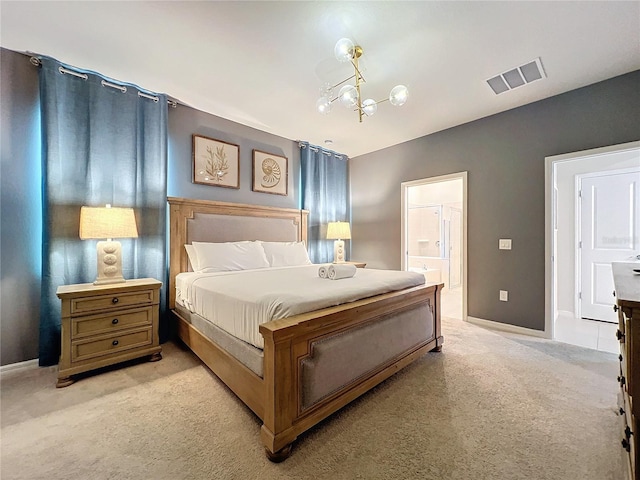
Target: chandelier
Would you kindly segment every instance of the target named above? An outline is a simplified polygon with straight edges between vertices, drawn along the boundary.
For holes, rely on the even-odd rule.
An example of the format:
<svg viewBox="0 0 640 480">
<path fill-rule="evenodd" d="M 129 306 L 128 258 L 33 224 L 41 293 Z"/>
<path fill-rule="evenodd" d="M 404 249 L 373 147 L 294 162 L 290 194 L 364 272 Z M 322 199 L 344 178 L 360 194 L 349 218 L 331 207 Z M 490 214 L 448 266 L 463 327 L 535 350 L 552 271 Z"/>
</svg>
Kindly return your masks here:
<svg viewBox="0 0 640 480">
<path fill-rule="evenodd" d="M 331 110 L 332 104 L 337 100 L 345 107 L 358 112 L 359 122 L 363 122 L 363 116 L 371 116 L 375 114 L 379 104 L 388 100 L 393 106 L 400 106 L 407 102 L 408 90 L 405 85 L 397 85 L 390 92 L 389 97 L 377 101 L 370 98 L 362 100 L 361 85 L 366 82 L 359 68 L 359 59 L 363 53 L 362 47 L 355 45 L 349 38 L 342 38 L 335 45 L 334 52 L 336 59 L 341 62 L 350 62 L 354 68 L 354 74 L 342 81 L 334 85 L 327 84 L 320 88 L 321 95 L 316 104 L 317 110 L 323 114 L 328 114 Z M 342 85 L 336 96 L 333 90 Z M 345 83 L 355 79 L 355 85 Z"/>
</svg>

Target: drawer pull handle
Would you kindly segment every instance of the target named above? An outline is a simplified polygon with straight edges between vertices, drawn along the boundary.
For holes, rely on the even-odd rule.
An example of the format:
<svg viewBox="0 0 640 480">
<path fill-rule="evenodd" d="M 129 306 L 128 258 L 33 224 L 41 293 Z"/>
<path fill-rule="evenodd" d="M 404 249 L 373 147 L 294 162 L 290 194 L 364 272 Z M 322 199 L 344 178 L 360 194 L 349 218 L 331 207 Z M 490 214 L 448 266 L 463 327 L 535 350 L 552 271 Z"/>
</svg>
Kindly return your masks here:
<svg viewBox="0 0 640 480">
<path fill-rule="evenodd" d="M 117 340 L 113 340 L 112 344 L 113 346 L 117 346 L 119 343 L 119 341 Z"/>
<path fill-rule="evenodd" d="M 628 452 L 630 451 L 630 443 L 626 440 L 628 439 L 623 439 L 621 443 L 623 448 Z"/>
<path fill-rule="evenodd" d="M 624 332 L 623 334 L 619 329 L 616 332 L 616 336 L 619 341 L 623 341 L 622 340 L 625 336 Z"/>
<path fill-rule="evenodd" d="M 618 305 L 613 305 L 613 309 L 615 313 L 616 312 L 618 311 Z"/>
<path fill-rule="evenodd" d="M 619 411 L 619 413 L 621 416 L 625 414 L 625 412 L 623 408 L 620 408 Z"/>
<path fill-rule="evenodd" d="M 624 386 L 626 382 L 625 377 L 623 376 L 618 376 L 617 379 L 621 386 Z"/>
<path fill-rule="evenodd" d="M 112 324 L 115 325 L 119 323 L 119 319 L 117 318 L 115 318 L 112 320 Z"/>
<path fill-rule="evenodd" d="M 120 300 L 116 297 L 115 297 L 113 298 L 112 299 L 112 304 L 117 304 L 119 301 Z"/>
<path fill-rule="evenodd" d="M 625 429 L 624 432 L 626 436 L 628 440 L 632 434 L 633 436 L 633 433 L 628 425 Z"/>
</svg>

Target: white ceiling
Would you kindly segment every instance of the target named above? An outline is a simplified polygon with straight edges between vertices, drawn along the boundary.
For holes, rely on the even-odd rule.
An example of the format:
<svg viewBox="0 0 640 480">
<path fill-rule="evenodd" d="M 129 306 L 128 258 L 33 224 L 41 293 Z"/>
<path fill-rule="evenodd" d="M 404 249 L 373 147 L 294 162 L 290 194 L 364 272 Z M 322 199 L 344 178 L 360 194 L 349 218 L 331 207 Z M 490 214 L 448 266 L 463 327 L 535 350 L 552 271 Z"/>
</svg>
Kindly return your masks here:
<svg viewBox="0 0 640 480">
<path fill-rule="evenodd" d="M 639 69 L 640 65 L 640 1 L 627 1 L 397 2 L 300 2 L 218 2 L 0 1 L 1 47 L 53 56 L 60 61 L 168 95 L 197 109 L 293 140 L 305 140 L 320 146 L 332 138 L 331 149 L 353 157 Z M 365 49 L 361 62 L 367 82 L 363 87 L 363 96 L 382 100 L 396 83 L 408 86 L 411 98 L 402 108 L 382 103 L 376 115 L 358 124 L 356 113 L 337 105 L 327 117 L 314 110 L 320 87 L 324 82 L 336 83 L 352 74 L 349 64 L 339 63 L 333 56 L 334 43 L 341 37 L 349 37 Z M 496 96 L 484 80 L 528 62 L 540 56 L 548 78 Z"/>
</svg>

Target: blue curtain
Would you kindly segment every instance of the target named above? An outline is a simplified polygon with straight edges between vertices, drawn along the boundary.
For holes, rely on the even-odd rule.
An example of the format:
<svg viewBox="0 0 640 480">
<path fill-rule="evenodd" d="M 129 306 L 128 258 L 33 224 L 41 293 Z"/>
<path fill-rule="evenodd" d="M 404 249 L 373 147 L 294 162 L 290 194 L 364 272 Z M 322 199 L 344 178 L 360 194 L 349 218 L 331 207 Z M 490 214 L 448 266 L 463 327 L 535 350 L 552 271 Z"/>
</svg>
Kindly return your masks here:
<svg viewBox="0 0 640 480">
<path fill-rule="evenodd" d="M 302 176 L 301 183 L 303 203 L 303 208 L 309 210 L 308 225 L 308 250 L 311 261 L 315 263 L 333 262 L 333 250 L 334 240 L 326 240 L 326 231 L 328 222 L 337 221 L 349 221 L 350 213 L 350 205 L 348 185 L 348 179 L 347 156 L 305 143 L 301 143 L 301 166 Z M 347 252 L 349 251 L 349 241 L 345 241 Z"/>
<path fill-rule="evenodd" d="M 67 66 L 44 56 L 39 74 L 42 130 L 42 173 L 43 207 L 42 272 L 39 362 L 42 366 L 58 363 L 60 350 L 60 302 L 55 293 L 59 285 L 94 282 L 96 276 L 96 241 L 79 240 L 79 215 L 81 206 L 103 206 L 108 203 L 116 207 L 134 207 L 139 233 L 138 239 L 122 239 L 123 274 L 126 279 L 152 277 L 162 281 L 161 307 L 164 311 L 167 283 L 165 226 L 166 220 L 167 122 L 167 96 L 144 91 L 135 86 L 112 80 L 95 73 Z M 160 329 L 161 341 L 167 336 L 167 323 L 162 312 Z M 60 67 L 81 73 L 84 78 L 60 71 Z M 108 86 L 104 82 L 126 87 L 126 91 Z"/>
</svg>

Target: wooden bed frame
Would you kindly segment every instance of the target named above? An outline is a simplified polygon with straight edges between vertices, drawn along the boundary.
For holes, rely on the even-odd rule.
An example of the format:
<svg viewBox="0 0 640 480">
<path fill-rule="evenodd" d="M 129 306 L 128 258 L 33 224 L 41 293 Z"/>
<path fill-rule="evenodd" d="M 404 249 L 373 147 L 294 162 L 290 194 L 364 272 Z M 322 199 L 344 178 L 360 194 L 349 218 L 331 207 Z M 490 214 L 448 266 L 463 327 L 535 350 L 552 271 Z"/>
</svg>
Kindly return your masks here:
<svg viewBox="0 0 640 480">
<path fill-rule="evenodd" d="M 261 436 L 268 458 L 275 462 L 284 460 L 290 453 L 292 443 L 299 435 L 429 351 L 440 351 L 444 340 L 441 334 L 440 317 L 440 292 L 442 284 L 421 286 L 375 296 L 354 302 L 270 322 L 260 325 L 260 332 L 264 338 L 264 361 L 262 378 L 201 333 L 175 310 L 175 278 L 178 273 L 188 271 L 188 262 L 184 244 L 189 242 L 188 225 L 199 214 L 241 216 L 249 222 L 256 218 L 270 218 L 292 222 L 297 232 L 296 237 L 282 240 L 307 241 L 307 211 L 301 210 L 185 199 L 170 197 L 170 261 L 169 306 L 177 320 L 177 331 L 181 340 L 263 421 Z M 303 409 L 301 405 L 301 361 L 311 355 L 314 343 L 338 334 L 347 336 L 349 331 L 375 322 L 395 314 L 426 306 L 432 311 L 434 333 L 431 338 L 404 352 L 365 375 L 357 378 L 309 408 Z M 267 236 L 263 238 L 239 238 L 213 239 L 208 241 L 261 240 L 274 240 Z"/>
</svg>

